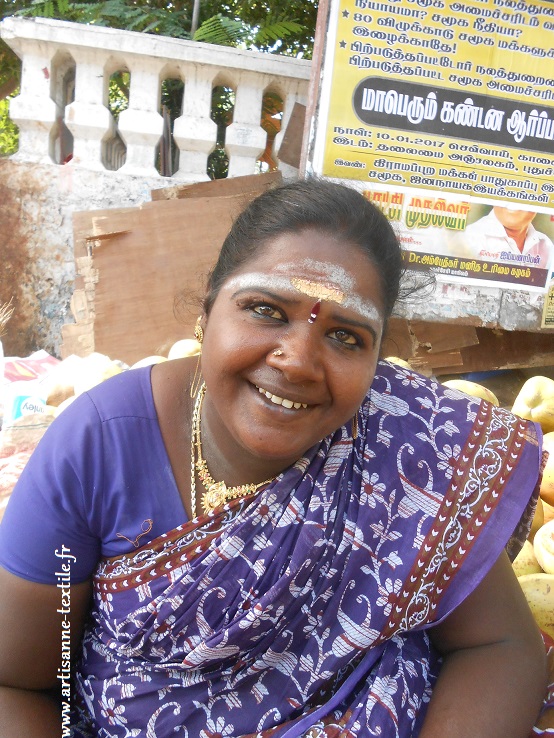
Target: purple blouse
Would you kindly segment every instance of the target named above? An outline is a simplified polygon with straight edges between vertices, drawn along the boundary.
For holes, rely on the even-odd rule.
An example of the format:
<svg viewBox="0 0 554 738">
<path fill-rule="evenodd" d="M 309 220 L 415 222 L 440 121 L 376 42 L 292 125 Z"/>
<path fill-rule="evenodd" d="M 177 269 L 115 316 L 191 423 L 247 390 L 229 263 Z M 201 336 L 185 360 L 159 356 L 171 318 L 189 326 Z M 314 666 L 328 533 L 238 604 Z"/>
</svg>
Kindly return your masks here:
<svg viewBox="0 0 554 738">
<path fill-rule="evenodd" d="M 121 373 L 78 397 L 51 425 L 27 464 L 12 494 L 0 527 L 0 564 L 11 573 L 31 581 L 50 584 L 57 583 L 55 572 L 60 571 L 60 553 L 63 546 L 71 551 L 71 580 L 76 583 L 89 579 L 100 558 L 126 553 L 188 521 L 163 441 L 154 405 L 150 380 L 151 366 Z"/>
</svg>

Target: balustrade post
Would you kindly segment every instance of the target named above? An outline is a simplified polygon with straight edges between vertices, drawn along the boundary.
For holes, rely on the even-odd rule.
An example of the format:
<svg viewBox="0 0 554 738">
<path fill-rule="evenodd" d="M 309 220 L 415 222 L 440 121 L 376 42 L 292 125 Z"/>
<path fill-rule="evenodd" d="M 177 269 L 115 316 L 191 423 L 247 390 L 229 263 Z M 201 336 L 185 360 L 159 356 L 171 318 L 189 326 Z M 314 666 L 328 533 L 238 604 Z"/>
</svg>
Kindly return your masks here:
<svg viewBox="0 0 554 738">
<path fill-rule="evenodd" d="M 255 163 L 259 155 L 264 151 L 267 139 L 267 133 L 260 126 L 264 85 L 264 77 L 250 73 L 243 72 L 240 76 L 236 92 L 233 123 L 227 128 L 225 146 L 230 158 L 229 169 L 229 177 L 251 174 L 255 173 Z"/>
<path fill-rule="evenodd" d="M 120 134 L 127 147 L 126 161 L 119 171 L 123 173 L 151 176 L 160 176 L 155 166 L 156 148 L 163 133 L 163 119 L 158 111 L 160 87 L 160 76 L 161 64 L 149 65 L 146 59 L 141 62 L 133 62 L 129 67 L 131 78 L 129 107 L 119 115 L 118 128 Z"/>
<path fill-rule="evenodd" d="M 193 182 L 204 181 L 209 179 L 207 172 L 207 157 L 214 147 L 217 139 L 217 125 L 211 118 L 212 81 L 214 74 L 212 69 L 195 66 L 185 78 L 185 84 L 182 115 L 174 121 L 173 138 L 180 150 L 179 169 L 174 176 L 184 181 Z"/>
<path fill-rule="evenodd" d="M 61 109 L 51 97 L 51 62 L 53 54 L 50 47 L 33 43 L 28 43 L 19 39 L 12 46 L 22 60 L 22 66 L 20 94 L 10 101 L 9 111 L 10 117 L 19 127 L 19 148 L 15 158 L 40 163 L 53 163 L 53 130 L 62 114 Z"/>
<path fill-rule="evenodd" d="M 85 166 L 90 169 L 104 169 L 102 162 L 102 143 L 113 135 L 114 127 L 113 117 L 105 104 L 107 100 L 107 91 L 104 66 L 98 62 L 98 56 L 94 49 L 82 51 L 76 56 L 75 99 L 72 103 L 66 106 L 66 125 L 74 136 L 73 162 Z"/>
</svg>

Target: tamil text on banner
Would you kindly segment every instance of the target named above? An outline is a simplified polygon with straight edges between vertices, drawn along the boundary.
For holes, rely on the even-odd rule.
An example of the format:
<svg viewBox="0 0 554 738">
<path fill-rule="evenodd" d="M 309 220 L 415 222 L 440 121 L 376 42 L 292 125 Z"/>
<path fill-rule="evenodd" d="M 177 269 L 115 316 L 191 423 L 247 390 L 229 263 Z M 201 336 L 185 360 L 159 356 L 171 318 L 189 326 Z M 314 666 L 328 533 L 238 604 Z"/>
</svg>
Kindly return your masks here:
<svg viewBox="0 0 554 738">
<path fill-rule="evenodd" d="M 549 0 L 531 2 L 507 0 L 383 0 L 332 0 L 331 4 L 312 167 L 316 174 L 352 181 L 395 222 L 410 268 L 429 268 L 448 279 L 544 291 L 554 260 L 554 3 Z"/>
</svg>

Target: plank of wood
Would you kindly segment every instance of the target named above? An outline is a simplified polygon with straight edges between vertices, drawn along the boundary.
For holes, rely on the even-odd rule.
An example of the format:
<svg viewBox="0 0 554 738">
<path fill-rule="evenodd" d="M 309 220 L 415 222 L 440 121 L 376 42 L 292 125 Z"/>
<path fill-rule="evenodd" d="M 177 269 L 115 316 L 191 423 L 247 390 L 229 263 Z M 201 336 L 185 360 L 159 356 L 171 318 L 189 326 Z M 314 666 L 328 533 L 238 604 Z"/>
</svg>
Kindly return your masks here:
<svg viewBox="0 0 554 738">
<path fill-rule="evenodd" d="M 61 355 L 63 360 L 71 355 L 82 356 L 86 356 L 95 351 L 94 338 L 94 320 L 90 320 L 81 322 L 74 324 L 66 324 L 61 327 L 62 339 Z"/>
<path fill-rule="evenodd" d="M 415 352 L 415 342 L 407 320 L 399 318 L 390 318 L 388 322 L 387 330 L 382 342 L 380 353 L 380 357 L 397 357 L 405 360 L 409 360 Z"/>
<path fill-rule="evenodd" d="M 415 321 L 410 321 L 410 327 L 414 334 L 419 344 L 423 344 L 427 345 L 429 354 L 441 354 L 450 350 L 458 350 L 464 347 L 478 344 L 479 341 L 475 327 L 470 325 L 463 325 L 456 323 L 446 323 Z"/>
<path fill-rule="evenodd" d="M 151 190 L 152 202 L 168 199 L 182 199 L 196 197 L 211 197 L 234 196 L 238 194 L 253 193 L 260 194 L 267 189 L 282 184 L 282 173 L 278 170 L 259 174 L 242 176 L 189 184 L 185 184 Z"/>
<path fill-rule="evenodd" d="M 455 350 L 433 353 L 423 347 L 419 347 L 416 353 L 410 361 L 414 369 L 425 369 L 433 373 L 445 366 L 449 367 L 456 366 L 462 367 L 463 361 L 460 351 Z"/>
<path fill-rule="evenodd" d="M 218 182 L 204 183 L 210 187 L 191 186 L 186 197 L 153 201 L 139 207 L 75 213 L 74 234 L 77 280 L 72 306 L 77 323 L 63 327 L 61 352 L 64 357 L 74 353 L 82 357 L 96 351 L 131 365 L 150 354 L 166 355 L 174 342 L 185 337 L 192 337 L 196 318 L 200 311 L 206 276 L 215 262 L 222 243 L 237 215 L 251 199 L 280 181 L 280 176 L 234 178 L 243 182 L 226 186 L 224 195 Z M 179 311 L 175 310 L 176 301 L 182 294 Z M 247 179 L 249 191 L 244 190 Z"/>
<path fill-rule="evenodd" d="M 94 263 L 99 273 L 94 300 L 95 322 L 95 350 L 130 364 L 151 354 L 164 354 L 175 341 L 185 337 L 193 338 L 193 327 L 200 308 L 199 303 L 204 287 L 205 276 L 215 261 L 221 245 L 235 217 L 241 209 L 243 195 L 233 197 L 185 199 L 158 201 L 156 207 L 140 208 L 134 215 L 134 226 L 131 232 L 117 234 L 108 242 L 100 242 L 94 250 Z M 179 321 L 174 312 L 174 303 L 180 294 L 185 294 L 187 306 Z"/>
<path fill-rule="evenodd" d="M 278 159 L 287 164 L 296 168 L 300 168 L 300 163 L 303 141 L 306 112 L 306 106 L 299 103 L 295 102 L 280 145 L 277 155 Z"/>
<path fill-rule="evenodd" d="M 461 348 L 462 365 L 445 366 L 441 368 L 444 374 L 455 373 L 463 373 L 547 366 L 554 365 L 554 334 L 535 333 L 523 331 L 505 331 L 497 329 L 476 328 L 479 345 Z"/>
</svg>

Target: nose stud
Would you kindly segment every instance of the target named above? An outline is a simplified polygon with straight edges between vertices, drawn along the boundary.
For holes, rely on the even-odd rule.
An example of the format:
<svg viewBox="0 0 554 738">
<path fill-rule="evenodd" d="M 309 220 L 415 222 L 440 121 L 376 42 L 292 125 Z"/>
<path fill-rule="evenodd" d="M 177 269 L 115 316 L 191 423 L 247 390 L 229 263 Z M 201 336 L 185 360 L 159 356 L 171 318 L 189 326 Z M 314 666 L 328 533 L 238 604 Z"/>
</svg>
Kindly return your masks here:
<svg viewBox="0 0 554 738">
<path fill-rule="evenodd" d="M 276 349 L 271 353 L 275 356 L 279 356 L 283 355 L 283 351 L 280 349 Z"/>
</svg>

